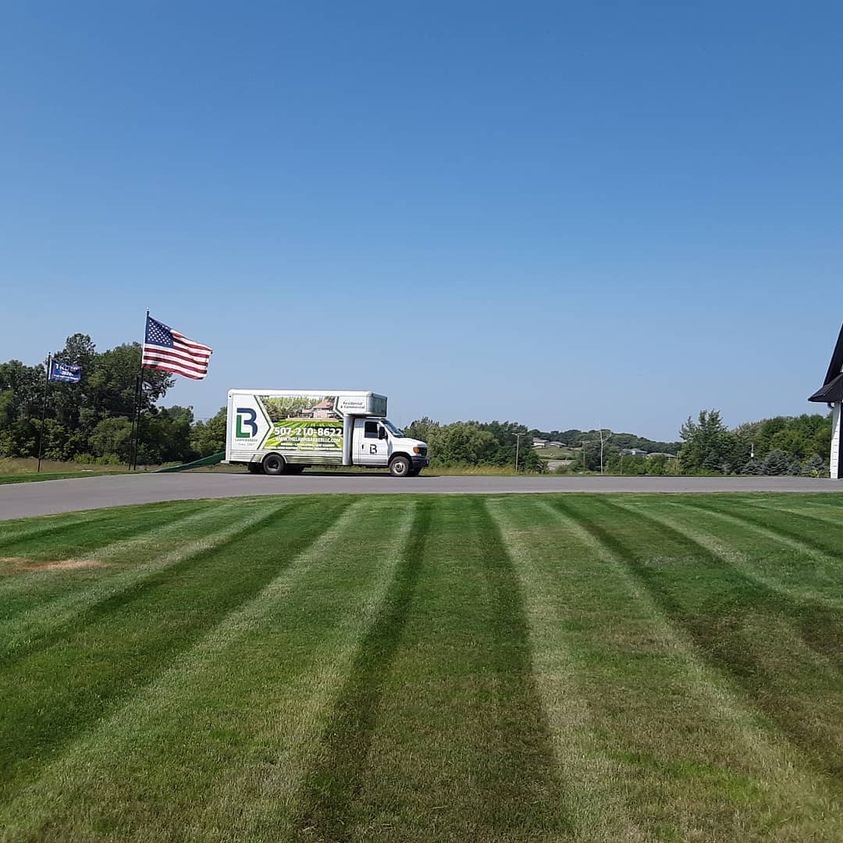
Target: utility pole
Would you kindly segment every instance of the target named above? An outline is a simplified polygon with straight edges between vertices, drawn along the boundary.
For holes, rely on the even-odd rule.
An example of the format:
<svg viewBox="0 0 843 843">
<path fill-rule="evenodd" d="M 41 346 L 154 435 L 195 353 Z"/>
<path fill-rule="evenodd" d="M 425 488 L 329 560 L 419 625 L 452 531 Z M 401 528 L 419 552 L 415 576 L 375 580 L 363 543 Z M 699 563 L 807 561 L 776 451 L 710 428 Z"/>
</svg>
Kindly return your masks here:
<svg viewBox="0 0 843 843">
<path fill-rule="evenodd" d="M 604 472 L 604 445 L 609 439 L 611 435 L 611 431 L 605 431 L 607 434 L 604 441 L 604 430 L 602 427 L 599 429 L 600 443 L 600 472 L 602 476 Z"/>
<path fill-rule="evenodd" d="M 515 464 L 515 468 L 516 474 L 518 471 L 519 462 L 520 444 L 520 439 L 522 434 L 520 432 L 516 434 L 516 449 Z"/>
</svg>

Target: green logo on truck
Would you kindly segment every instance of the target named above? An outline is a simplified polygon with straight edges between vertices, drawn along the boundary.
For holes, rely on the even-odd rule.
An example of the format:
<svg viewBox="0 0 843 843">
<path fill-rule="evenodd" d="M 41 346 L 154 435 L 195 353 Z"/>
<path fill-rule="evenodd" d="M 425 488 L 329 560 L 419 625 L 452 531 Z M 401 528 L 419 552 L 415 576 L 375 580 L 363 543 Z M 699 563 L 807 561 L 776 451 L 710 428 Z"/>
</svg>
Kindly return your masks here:
<svg viewBox="0 0 843 843">
<path fill-rule="evenodd" d="M 258 432 L 257 418 L 257 414 L 255 410 L 251 408 L 236 408 L 235 438 L 240 439 L 247 439 L 256 437 Z M 248 427 L 248 430 L 243 429 Z"/>
</svg>

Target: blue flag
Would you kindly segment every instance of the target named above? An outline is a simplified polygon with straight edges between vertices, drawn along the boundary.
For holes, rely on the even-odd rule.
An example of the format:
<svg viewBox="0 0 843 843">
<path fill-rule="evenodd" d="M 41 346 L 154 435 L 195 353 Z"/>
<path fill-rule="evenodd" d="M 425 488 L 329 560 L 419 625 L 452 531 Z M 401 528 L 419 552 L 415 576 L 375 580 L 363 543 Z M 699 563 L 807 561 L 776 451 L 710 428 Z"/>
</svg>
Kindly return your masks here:
<svg viewBox="0 0 843 843">
<path fill-rule="evenodd" d="M 82 368 L 78 365 L 68 364 L 53 360 L 50 365 L 50 370 L 48 376 L 49 381 L 68 383 L 77 383 L 81 380 Z"/>
</svg>

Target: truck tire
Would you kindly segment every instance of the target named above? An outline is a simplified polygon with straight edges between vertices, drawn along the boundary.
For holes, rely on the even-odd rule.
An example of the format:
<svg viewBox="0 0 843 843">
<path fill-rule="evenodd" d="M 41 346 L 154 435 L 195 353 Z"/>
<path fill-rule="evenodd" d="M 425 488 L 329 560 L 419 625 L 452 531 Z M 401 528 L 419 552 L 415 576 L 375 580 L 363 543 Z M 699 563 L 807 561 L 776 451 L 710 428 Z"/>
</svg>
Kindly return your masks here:
<svg viewBox="0 0 843 843">
<path fill-rule="evenodd" d="M 269 454 L 262 461 L 263 472 L 268 475 L 279 475 L 285 473 L 286 463 L 283 457 L 278 454 Z"/>
<path fill-rule="evenodd" d="M 400 455 L 393 457 L 389 464 L 389 470 L 391 475 L 395 477 L 405 477 L 410 476 L 411 466 L 410 460 L 405 456 Z"/>
</svg>

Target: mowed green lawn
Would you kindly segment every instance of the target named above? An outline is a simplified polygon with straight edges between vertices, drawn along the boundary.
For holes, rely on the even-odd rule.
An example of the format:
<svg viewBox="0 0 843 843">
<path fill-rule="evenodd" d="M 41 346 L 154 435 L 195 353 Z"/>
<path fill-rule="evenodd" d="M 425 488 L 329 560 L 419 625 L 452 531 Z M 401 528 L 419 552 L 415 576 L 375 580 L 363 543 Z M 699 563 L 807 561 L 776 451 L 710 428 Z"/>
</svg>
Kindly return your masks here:
<svg viewBox="0 0 843 843">
<path fill-rule="evenodd" d="M 843 841 L 843 499 L 836 496 L 533 496 L 325 497 L 174 503 L 0 524 L 0 840 L 275 841 L 285 840 L 464 841 Z"/>
</svg>

